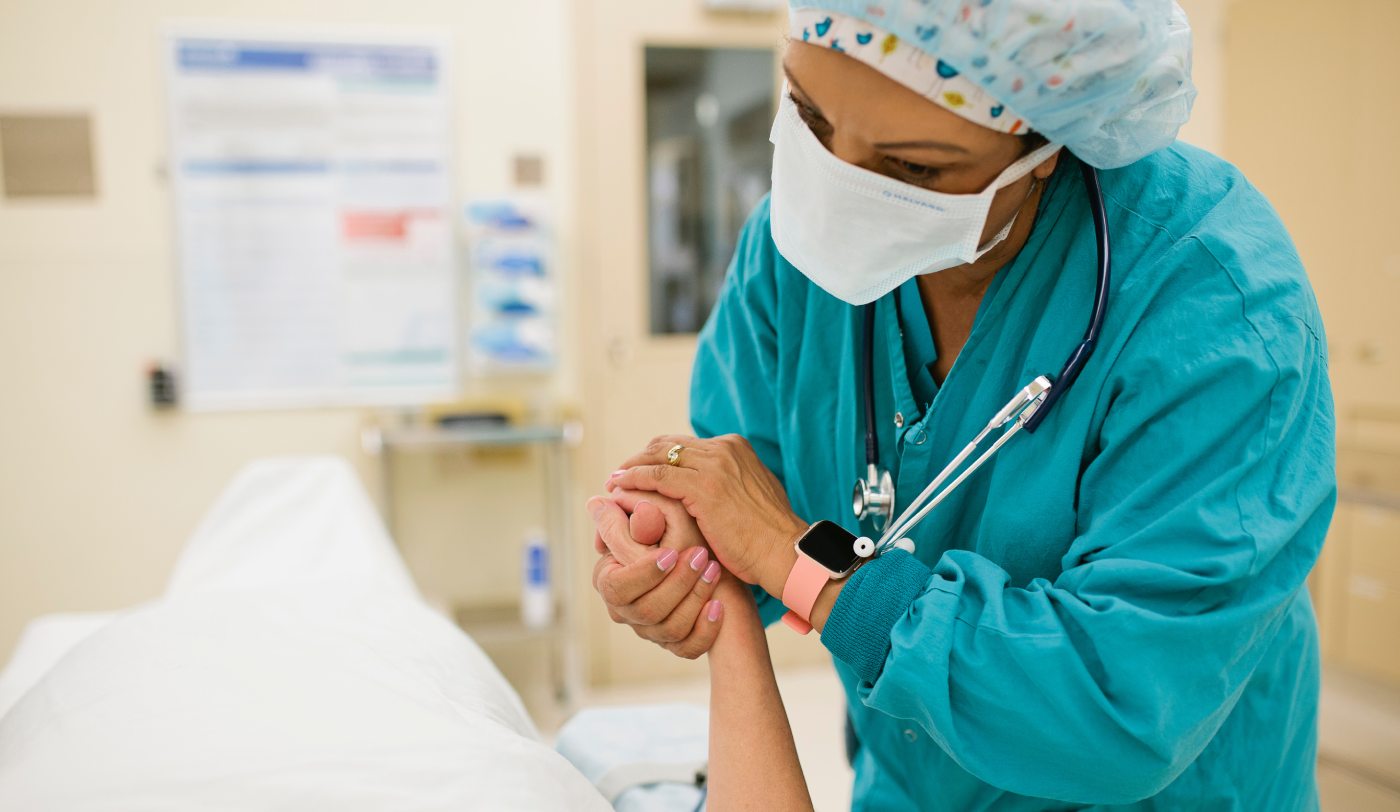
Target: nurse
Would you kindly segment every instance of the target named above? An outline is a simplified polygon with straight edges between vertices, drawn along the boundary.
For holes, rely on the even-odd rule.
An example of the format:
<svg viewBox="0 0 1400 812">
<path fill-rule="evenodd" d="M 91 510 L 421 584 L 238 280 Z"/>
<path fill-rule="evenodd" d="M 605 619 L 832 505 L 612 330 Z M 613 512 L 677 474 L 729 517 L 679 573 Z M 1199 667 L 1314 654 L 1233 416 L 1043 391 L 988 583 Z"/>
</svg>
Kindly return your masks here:
<svg viewBox="0 0 1400 812">
<path fill-rule="evenodd" d="M 694 435 L 660 436 L 618 468 L 605 495 L 590 502 L 602 540 L 595 582 L 614 619 L 687 658 L 701 655 L 747 607 L 748 592 L 723 589 L 734 578 L 750 585 L 764 623 L 793 610 L 819 632 L 847 692 L 855 809 L 1315 809 L 1313 774 L 1318 676 L 1317 629 L 1304 581 L 1319 552 L 1335 500 L 1334 422 L 1321 317 L 1297 253 L 1269 203 L 1231 164 L 1173 140 L 1191 107 L 1190 36 L 1183 13 L 1168 0 L 826 0 L 792 6 L 786 87 L 774 129 L 774 191 L 749 217 L 718 304 L 700 337 L 690 394 Z M 847 577 L 814 576 L 793 547 L 825 519 L 852 536 L 879 536 L 871 519 L 852 516 L 851 483 L 866 472 L 866 303 L 873 303 L 873 432 L 880 461 L 891 469 L 896 510 L 909 503 L 1026 380 L 1058 369 L 1080 340 L 1094 300 L 1096 249 L 1080 162 L 1099 169 L 1114 270 L 1101 337 L 1077 381 L 1034 433 L 1021 433 L 908 534 L 914 546 L 866 559 Z M 668 524 L 663 546 L 696 548 L 631 556 L 628 515 Z"/>
</svg>

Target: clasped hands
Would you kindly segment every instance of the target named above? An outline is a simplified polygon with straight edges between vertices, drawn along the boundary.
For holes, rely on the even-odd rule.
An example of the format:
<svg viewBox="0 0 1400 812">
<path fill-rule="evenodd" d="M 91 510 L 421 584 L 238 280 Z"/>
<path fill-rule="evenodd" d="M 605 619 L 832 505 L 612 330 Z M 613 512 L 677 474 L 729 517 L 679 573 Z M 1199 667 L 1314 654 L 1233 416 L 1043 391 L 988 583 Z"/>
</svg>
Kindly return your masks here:
<svg viewBox="0 0 1400 812">
<path fill-rule="evenodd" d="M 753 597 L 744 584 L 755 584 L 778 596 L 796 555 L 792 544 L 808 525 L 793 513 L 781 483 L 760 461 L 748 442 L 738 434 L 705 439 L 681 435 L 665 435 L 654 438 L 643 451 L 627 459 L 608 480 L 605 493 L 590 499 L 587 506 L 596 526 L 595 547 L 600 556 L 593 572 L 593 583 L 614 621 L 629 626 L 639 636 L 689 660 L 706 653 L 717 637 L 726 606 L 747 605 Z M 680 445 L 674 464 L 668 463 L 668 452 Z"/>
</svg>

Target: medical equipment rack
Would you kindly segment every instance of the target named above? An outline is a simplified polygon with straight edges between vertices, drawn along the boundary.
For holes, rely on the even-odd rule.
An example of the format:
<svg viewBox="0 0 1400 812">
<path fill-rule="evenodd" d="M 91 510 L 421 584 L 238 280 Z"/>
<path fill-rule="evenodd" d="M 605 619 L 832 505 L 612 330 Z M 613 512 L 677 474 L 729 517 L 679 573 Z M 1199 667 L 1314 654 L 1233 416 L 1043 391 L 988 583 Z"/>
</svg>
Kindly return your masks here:
<svg viewBox="0 0 1400 812">
<path fill-rule="evenodd" d="M 540 639 L 549 643 L 552 654 L 550 672 L 555 701 L 567 713 L 581 697 L 582 684 L 579 642 L 582 631 L 576 619 L 571 553 L 566 541 L 571 535 L 570 520 L 572 501 L 571 452 L 582 443 L 582 424 L 574 420 L 551 424 L 450 427 L 419 425 L 387 428 L 379 426 L 365 427 L 361 439 L 365 452 L 379 458 L 383 520 L 393 536 L 394 518 L 393 455 L 400 452 L 522 447 L 535 446 L 543 450 L 541 472 L 546 491 L 544 525 L 549 552 L 555 612 L 551 625 L 537 629 L 525 625 L 516 609 L 500 607 L 454 611 L 453 619 L 479 643 L 515 642 Z"/>
</svg>

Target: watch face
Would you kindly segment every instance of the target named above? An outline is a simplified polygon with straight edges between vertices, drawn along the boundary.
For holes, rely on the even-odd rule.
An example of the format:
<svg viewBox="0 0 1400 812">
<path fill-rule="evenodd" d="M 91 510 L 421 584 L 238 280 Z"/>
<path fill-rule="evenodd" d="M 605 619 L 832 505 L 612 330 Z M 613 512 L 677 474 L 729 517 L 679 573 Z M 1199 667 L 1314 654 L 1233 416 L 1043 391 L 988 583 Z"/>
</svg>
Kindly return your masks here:
<svg viewBox="0 0 1400 812">
<path fill-rule="evenodd" d="M 858 563 L 859 559 L 853 547 L 856 537 L 835 523 L 828 521 L 820 521 L 811 527 L 798 543 L 799 550 L 833 573 L 844 574 Z"/>
</svg>

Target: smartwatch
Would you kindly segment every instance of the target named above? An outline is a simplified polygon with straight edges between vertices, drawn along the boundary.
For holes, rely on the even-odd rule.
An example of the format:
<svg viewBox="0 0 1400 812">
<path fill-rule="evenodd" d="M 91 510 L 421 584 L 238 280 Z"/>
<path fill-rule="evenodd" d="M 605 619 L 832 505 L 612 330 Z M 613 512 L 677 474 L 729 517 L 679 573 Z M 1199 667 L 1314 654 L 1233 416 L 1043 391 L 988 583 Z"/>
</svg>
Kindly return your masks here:
<svg viewBox="0 0 1400 812">
<path fill-rule="evenodd" d="M 823 587 L 830 581 L 844 578 L 854 571 L 865 558 L 856 552 L 857 537 L 833 522 L 824 520 L 811 525 L 795 544 L 797 559 L 784 585 L 782 602 L 789 610 L 782 619 L 789 627 L 802 634 L 811 632 L 810 614 Z"/>
</svg>

